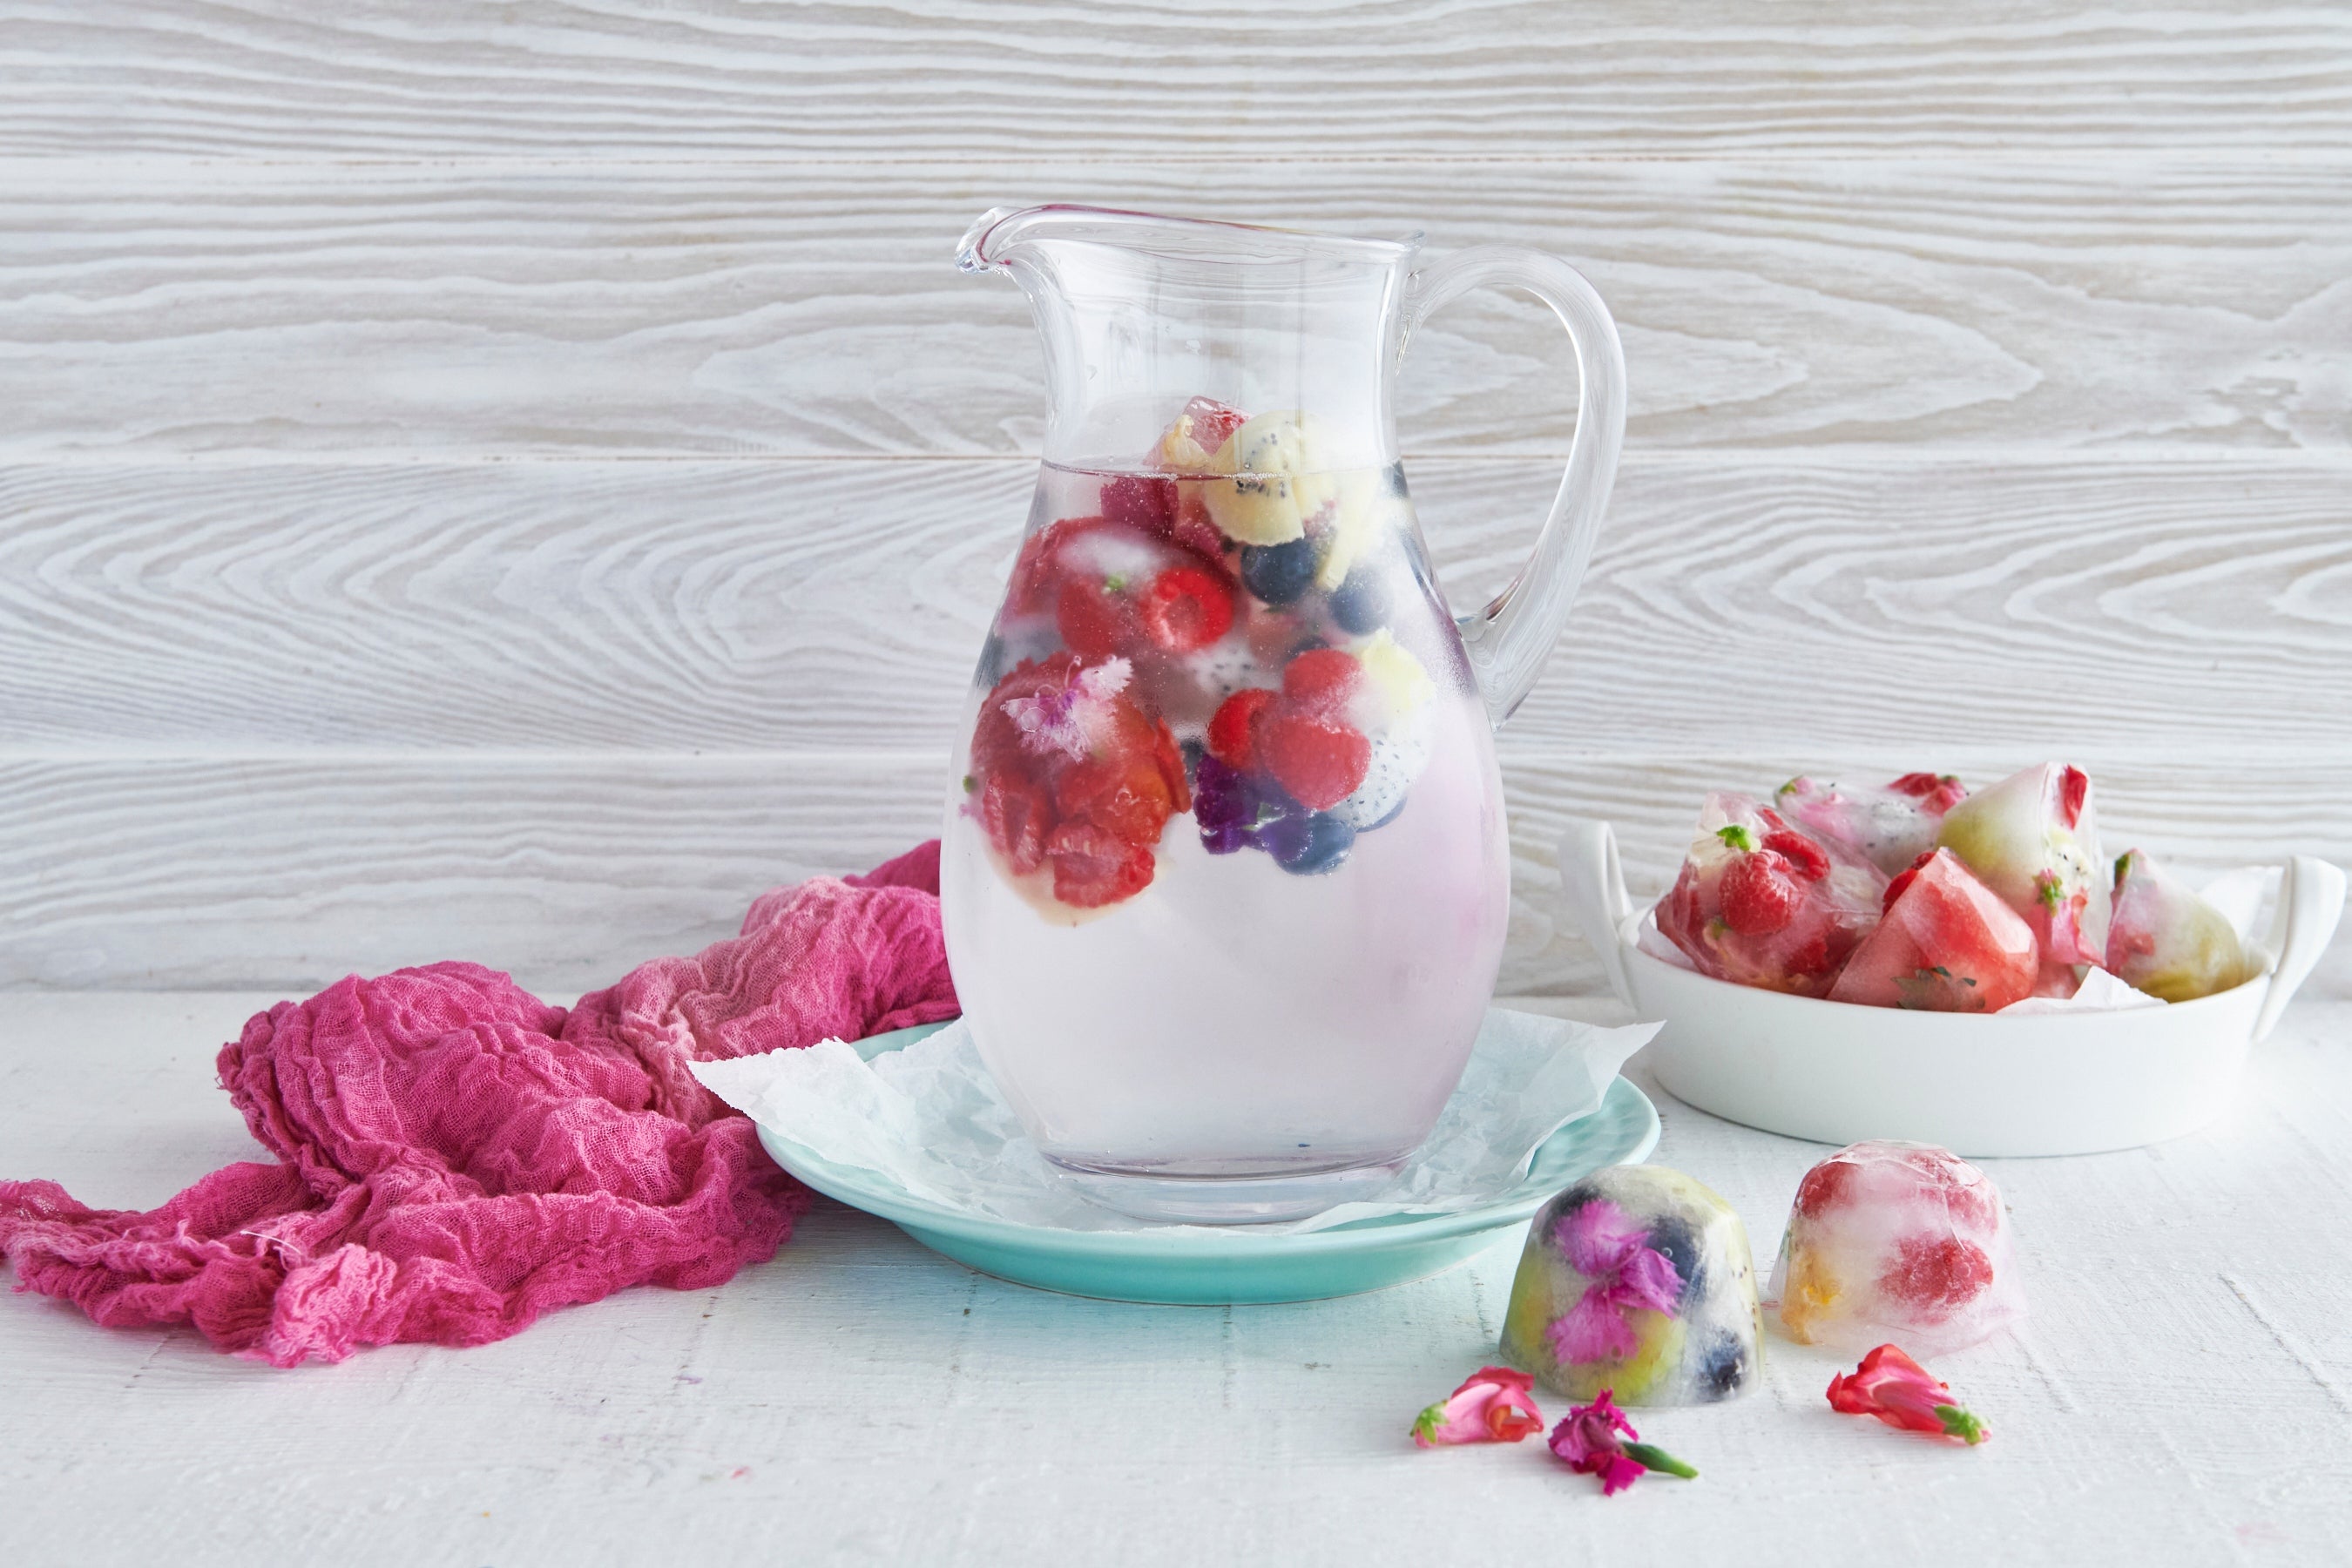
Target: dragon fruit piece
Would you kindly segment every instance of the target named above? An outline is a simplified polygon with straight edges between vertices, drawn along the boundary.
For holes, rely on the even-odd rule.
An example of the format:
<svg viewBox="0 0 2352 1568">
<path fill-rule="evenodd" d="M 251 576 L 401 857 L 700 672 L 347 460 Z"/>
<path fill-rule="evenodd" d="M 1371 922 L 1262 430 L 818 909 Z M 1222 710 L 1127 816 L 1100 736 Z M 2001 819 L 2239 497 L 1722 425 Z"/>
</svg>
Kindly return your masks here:
<svg viewBox="0 0 2352 1568">
<path fill-rule="evenodd" d="M 1708 795 L 1702 808 L 1697 831 L 1675 883 L 1655 910 L 1656 926 L 1701 972 L 1720 979 L 1811 996 L 1826 994 L 1844 963 L 1877 921 L 1885 879 L 1870 862 L 1822 845 L 1750 797 L 1720 791 Z"/>
<path fill-rule="evenodd" d="M 2076 965 L 2104 963 L 2110 914 L 2110 894 L 2097 837 L 2089 778 L 2068 763 L 2050 763 L 2025 770 L 1958 803 L 1946 815 L 1937 843 L 1957 854 L 1986 886 L 2026 920 L 2042 949 L 2042 967 L 2036 994 L 2071 995 L 2077 980 Z"/>
<path fill-rule="evenodd" d="M 1774 803 L 1780 812 L 1815 837 L 1867 859 L 1889 878 L 1900 873 L 1935 846 L 1944 816 L 1968 794 L 1954 776 L 1919 773 L 1906 774 L 1884 786 L 1844 786 L 1801 775 L 1780 787 Z"/>
<path fill-rule="evenodd" d="M 2258 967 L 2227 918 L 2142 851 L 2135 848 L 2117 859 L 2105 967 L 2133 987 L 2168 1002 L 2185 1002 L 2231 989 L 2252 977 Z"/>
<path fill-rule="evenodd" d="M 1428 761 L 1431 749 L 1430 725 L 1424 721 L 1399 725 L 1372 740 L 1370 759 L 1364 780 L 1354 793 L 1331 809 L 1332 814 L 1360 832 L 1385 823 L 1402 805 L 1410 787 Z"/>
<path fill-rule="evenodd" d="M 1949 850 L 1930 850 L 1889 885 L 1882 921 L 1849 959 L 1829 994 L 1833 1001 L 1917 1010 L 1978 1013 L 1997 1011 L 2032 994 L 2039 970 L 2039 949 L 2033 933 L 2023 919 L 1993 894 Z"/>
</svg>

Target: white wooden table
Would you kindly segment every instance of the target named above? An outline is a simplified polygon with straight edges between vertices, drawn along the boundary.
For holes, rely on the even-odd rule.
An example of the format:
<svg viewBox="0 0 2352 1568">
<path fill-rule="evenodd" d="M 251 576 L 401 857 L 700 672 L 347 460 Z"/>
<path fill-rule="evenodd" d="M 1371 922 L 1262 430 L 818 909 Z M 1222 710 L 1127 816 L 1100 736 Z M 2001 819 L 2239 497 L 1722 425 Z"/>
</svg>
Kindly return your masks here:
<svg viewBox="0 0 2352 1568">
<path fill-rule="evenodd" d="M 1831 1414 L 1822 1394 L 1835 1358 L 1771 1340 L 1760 1387 L 1733 1405 L 1645 1416 L 1643 1430 L 1703 1470 L 1695 1483 L 1652 1478 L 1610 1500 L 1536 1446 L 1418 1452 L 1405 1425 L 1493 1351 L 1518 1237 L 1438 1279 L 1328 1303 L 1215 1310 L 1142 1307 L 1067 1299 L 993 1281 L 926 1252 L 886 1223 L 822 1202 L 775 1260 L 708 1292 L 640 1289 L 551 1317 L 510 1342 L 465 1351 L 399 1346 L 290 1373 L 219 1356 L 189 1331 L 104 1331 L 48 1300 L 0 1297 L 0 1557 L 13 1563 L 1114 1563 L 1137 1564 L 1418 1563 L 2344 1563 L 2352 1548 L 2352 1002 L 2304 1000 L 2256 1059 L 2243 1097 L 2211 1131 L 2135 1153 L 1989 1163 L 2013 1209 L 2033 1312 L 2021 1336 L 1932 1363 L 1995 1433 L 1970 1451 Z M 85 1202 L 142 1206 L 252 1146 L 209 1073 L 213 1049 L 266 994 L 162 994 L 0 997 L 0 1164 L 63 1179 Z M 1735 1127 L 1675 1103 L 1648 1084 L 1666 1123 L 1657 1157 L 1716 1184 L 1769 1251 L 1797 1180 L 1820 1148 Z"/>
</svg>

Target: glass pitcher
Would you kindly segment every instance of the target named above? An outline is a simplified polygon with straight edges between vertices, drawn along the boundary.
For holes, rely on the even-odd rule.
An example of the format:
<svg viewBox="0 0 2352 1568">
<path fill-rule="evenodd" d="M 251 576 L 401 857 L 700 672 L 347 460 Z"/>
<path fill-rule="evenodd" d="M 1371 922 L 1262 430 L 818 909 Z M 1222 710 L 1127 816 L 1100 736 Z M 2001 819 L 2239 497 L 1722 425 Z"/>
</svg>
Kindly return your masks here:
<svg viewBox="0 0 2352 1568">
<path fill-rule="evenodd" d="M 1298 1216 L 1372 1190 L 1424 1139 L 1464 1070 L 1499 969 L 1509 910 L 1509 853 L 1492 731 L 1520 702 L 1549 657 L 1588 560 L 1622 439 L 1625 372 L 1613 322 L 1597 294 L 1565 262 L 1522 247 L 1476 247 L 1416 268 L 1417 240 L 1365 239 L 1065 205 L 991 211 L 964 237 L 960 268 L 1008 272 L 1026 291 L 1045 342 L 1052 412 L 1027 531 L 976 673 L 949 786 L 940 879 L 947 955 L 978 1048 L 1043 1155 L 1100 1203 L 1141 1216 L 1224 1224 Z M 1412 329 L 1441 304 L 1481 283 L 1524 289 L 1553 307 L 1573 339 L 1582 395 L 1567 473 L 1528 566 L 1493 603 L 1458 620 L 1446 608 L 1410 503 L 1392 429 L 1391 380 Z"/>
</svg>

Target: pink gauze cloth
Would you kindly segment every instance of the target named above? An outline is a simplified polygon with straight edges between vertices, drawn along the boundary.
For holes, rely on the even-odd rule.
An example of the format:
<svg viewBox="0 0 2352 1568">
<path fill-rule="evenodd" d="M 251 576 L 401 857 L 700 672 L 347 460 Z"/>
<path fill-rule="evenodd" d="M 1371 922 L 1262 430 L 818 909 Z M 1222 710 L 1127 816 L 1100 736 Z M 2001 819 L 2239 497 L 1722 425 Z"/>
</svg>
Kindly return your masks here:
<svg viewBox="0 0 2352 1568">
<path fill-rule="evenodd" d="M 760 1149 L 752 1125 L 698 1085 L 687 1065 L 950 1018 L 958 1009 L 940 941 L 936 840 L 858 878 L 816 879 L 761 896 L 737 935 L 691 957 L 652 960 L 568 1010 L 541 1003 L 498 972 L 450 962 L 341 984 L 255 1016 L 217 1058 L 220 1080 L 277 1163 L 242 1163 L 214 1173 L 152 1213 L 90 1210 L 51 1182 L 0 1182 L 0 1246 L 26 1289 L 64 1298 L 109 1327 L 192 1323 L 217 1347 L 284 1365 L 342 1360 L 362 1346 L 404 1342 L 473 1345 L 515 1334 L 546 1311 L 647 1281 L 677 1289 L 706 1288 L 775 1254 L 810 1195 Z"/>
</svg>

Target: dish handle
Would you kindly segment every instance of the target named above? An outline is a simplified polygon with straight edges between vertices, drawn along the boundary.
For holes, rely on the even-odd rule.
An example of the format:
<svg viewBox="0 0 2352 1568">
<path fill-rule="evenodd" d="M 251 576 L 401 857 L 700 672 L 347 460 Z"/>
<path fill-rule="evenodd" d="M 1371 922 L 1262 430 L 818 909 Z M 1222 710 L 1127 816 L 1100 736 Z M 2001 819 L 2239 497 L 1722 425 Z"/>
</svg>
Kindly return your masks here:
<svg viewBox="0 0 2352 1568">
<path fill-rule="evenodd" d="M 2273 1031 L 2280 1016 L 2332 939 L 2346 900 L 2347 877 L 2341 868 L 2313 857 L 2295 856 L 2288 866 L 2268 944 L 2277 955 L 2268 992 L 2253 1026 L 2252 1040 L 2259 1044 Z"/>
<path fill-rule="evenodd" d="M 1612 826 L 1604 821 L 1570 816 L 1559 844 L 1558 859 L 1564 908 L 1598 953 L 1615 994 L 1628 1006 L 1636 1006 L 1621 945 L 1621 927 L 1632 911 L 1632 900 L 1623 878 L 1619 849 Z"/>
</svg>

